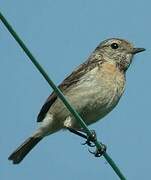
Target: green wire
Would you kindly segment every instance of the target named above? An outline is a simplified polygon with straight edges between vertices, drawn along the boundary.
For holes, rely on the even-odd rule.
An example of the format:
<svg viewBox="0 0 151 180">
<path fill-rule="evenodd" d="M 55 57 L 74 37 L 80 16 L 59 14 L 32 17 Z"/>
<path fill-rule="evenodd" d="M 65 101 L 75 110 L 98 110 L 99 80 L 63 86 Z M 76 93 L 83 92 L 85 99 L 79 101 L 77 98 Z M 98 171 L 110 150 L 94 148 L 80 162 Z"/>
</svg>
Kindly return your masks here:
<svg viewBox="0 0 151 180">
<path fill-rule="evenodd" d="M 61 91 L 54 83 L 50 78 L 47 73 L 46 73 L 42 67 L 38 62 L 34 56 L 32 54 L 24 43 L 20 38 L 18 35 L 6 19 L 0 11 L 0 18 L 3 23 L 14 38 L 18 43 L 23 50 L 32 62 L 43 76 L 51 87 L 52 87 L 55 92 L 58 96 L 63 102 L 68 109 L 73 115 L 79 123 L 83 128 L 87 134 L 88 136 L 92 137 L 92 133 L 88 128 L 84 121 L 83 120 L 73 107 L 70 104 L 65 97 Z M 126 179 L 120 170 L 111 158 L 105 151 L 103 154 L 104 157 L 113 169 L 117 175 L 118 175 L 121 180 L 126 180 Z M 102 149 L 103 147 L 102 143 L 98 142 L 98 140 L 97 140 L 94 142 L 97 148 L 98 149 Z"/>
</svg>

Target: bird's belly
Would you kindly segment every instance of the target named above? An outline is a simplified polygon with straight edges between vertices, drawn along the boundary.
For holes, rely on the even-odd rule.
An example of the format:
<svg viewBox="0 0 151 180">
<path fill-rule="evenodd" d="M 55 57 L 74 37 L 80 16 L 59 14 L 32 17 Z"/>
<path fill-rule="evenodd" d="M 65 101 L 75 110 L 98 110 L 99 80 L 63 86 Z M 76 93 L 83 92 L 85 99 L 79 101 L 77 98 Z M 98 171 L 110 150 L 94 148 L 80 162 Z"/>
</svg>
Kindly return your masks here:
<svg viewBox="0 0 151 180">
<path fill-rule="evenodd" d="M 80 114 L 87 125 L 91 124 L 97 121 L 102 118 L 107 114 L 115 107 L 119 100 L 121 96 L 117 89 L 118 87 L 113 86 L 108 84 L 103 84 L 105 85 L 97 86 L 93 86 L 93 88 L 91 89 L 85 89 L 85 92 L 79 93 L 78 98 L 77 96 L 75 97 L 76 101 L 74 101 L 74 105 Z M 79 103 L 80 101 L 80 105 Z M 92 85 L 92 82 L 91 83 Z"/>
</svg>

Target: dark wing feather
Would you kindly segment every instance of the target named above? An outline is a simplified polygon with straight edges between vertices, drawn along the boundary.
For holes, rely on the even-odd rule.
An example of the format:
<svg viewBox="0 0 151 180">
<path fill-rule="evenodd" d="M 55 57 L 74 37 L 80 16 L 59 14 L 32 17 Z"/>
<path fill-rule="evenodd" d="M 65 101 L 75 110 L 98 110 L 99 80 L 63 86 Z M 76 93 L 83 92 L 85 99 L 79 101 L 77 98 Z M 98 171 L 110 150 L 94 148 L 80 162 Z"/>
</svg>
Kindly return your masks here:
<svg viewBox="0 0 151 180">
<path fill-rule="evenodd" d="M 55 101 L 57 98 L 56 94 L 53 92 L 47 99 L 43 106 L 42 107 L 37 117 L 37 122 L 40 122 L 44 119 L 46 114 L 51 106 Z"/>
<path fill-rule="evenodd" d="M 102 63 L 102 60 L 98 59 L 97 60 L 95 56 L 92 56 L 95 54 L 92 54 L 86 62 L 82 64 L 69 75 L 62 83 L 58 86 L 61 91 L 64 91 L 65 90 L 72 85 L 77 83 L 84 74 L 89 71 L 95 67 L 99 64 Z M 56 92 L 52 92 L 52 94 L 48 97 L 46 101 L 42 107 L 39 113 L 37 118 L 37 122 L 41 122 L 45 117 L 46 114 L 50 108 L 52 104 L 56 101 L 57 97 L 58 96 L 54 93 Z"/>
</svg>

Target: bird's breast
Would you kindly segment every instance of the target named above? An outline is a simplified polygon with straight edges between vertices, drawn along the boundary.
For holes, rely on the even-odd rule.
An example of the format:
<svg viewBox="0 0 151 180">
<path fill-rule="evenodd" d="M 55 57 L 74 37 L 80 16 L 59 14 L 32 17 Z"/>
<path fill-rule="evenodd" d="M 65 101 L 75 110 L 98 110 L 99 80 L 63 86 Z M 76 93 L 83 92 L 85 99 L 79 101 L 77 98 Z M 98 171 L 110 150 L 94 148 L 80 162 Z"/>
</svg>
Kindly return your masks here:
<svg viewBox="0 0 151 180">
<path fill-rule="evenodd" d="M 76 93 L 76 99 L 79 99 L 79 105 L 83 118 L 87 120 L 87 124 L 91 124 L 105 116 L 108 113 L 115 107 L 124 91 L 125 79 L 125 77 L 123 73 L 119 71 L 119 70 L 114 64 L 106 63 L 102 64 L 102 65 L 95 68 L 83 76 L 83 77 L 79 83 L 79 85 L 77 85 L 75 93 Z"/>
<path fill-rule="evenodd" d="M 117 103 L 119 100 L 124 91 L 125 83 L 125 74 L 119 70 L 119 68 L 114 64 L 109 63 L 104 63 L 102 66 L 101 70 L 100 68 L 100 82 L 103 82 L 104 86 L 104 89 L 106 89 L 107 95 L 108 106 L 111 106 Z M 98 73 L 99 75 L 99 70 Z"/>
</svg>

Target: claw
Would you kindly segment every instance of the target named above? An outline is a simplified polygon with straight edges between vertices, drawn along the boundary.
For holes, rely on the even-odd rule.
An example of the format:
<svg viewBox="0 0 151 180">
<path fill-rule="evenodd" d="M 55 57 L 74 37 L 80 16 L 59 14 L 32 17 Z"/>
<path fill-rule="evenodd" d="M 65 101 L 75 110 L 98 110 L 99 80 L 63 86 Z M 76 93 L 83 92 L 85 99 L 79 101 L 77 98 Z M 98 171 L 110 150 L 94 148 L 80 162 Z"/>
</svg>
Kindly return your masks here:
<svg viewBox="0 0 151 180">
<path fill-rule="evenodd" d="M 90 147 L 95 147 L 94 141 L 96 140 L 96 134 L 94 130 L 91 130 L 91 134 L 93 134 L 91 136 L 87 136 L 87 138 L 86 142 L 81 145 L 88 145 Z"/>
<path fill-rule="evenodd" d="M 81 144 L 84 145 L 88 145 L 90 147 L 95 147 L 95 143 L 94 145 L 91 141 L 88 140 L 83 143 Z"/>
<path fill-rule="evenodd" d="M 95 155 L 95 151 L 92 151 L 88 148 L 89 153 L 93 154 L 94 155 Z"/>
<path fill-rule="evenodd" d="M 92 141 L 93 143 L 96 139 L 96 132 L 93 130 L 91 130 L 91 132 L 92 136 L 88 137 L 88 140 Z"/>
<path fill-rule="evenodd" d="M 104 151 L 100 150 L 96 150 L 95 154 L 93 155 L 96 157 L 101 157 L 103 155 Z"/>
<path fill-rule="evenodd" d="M 88 151 L 96 157 L 101 157 L 106 151 L 107 147 L 103 144 L 102 143 L 102 148 L 100 149 L 96 149 L 96 151 L 91 151 L 89 148 Z"/>
</svg>

